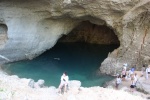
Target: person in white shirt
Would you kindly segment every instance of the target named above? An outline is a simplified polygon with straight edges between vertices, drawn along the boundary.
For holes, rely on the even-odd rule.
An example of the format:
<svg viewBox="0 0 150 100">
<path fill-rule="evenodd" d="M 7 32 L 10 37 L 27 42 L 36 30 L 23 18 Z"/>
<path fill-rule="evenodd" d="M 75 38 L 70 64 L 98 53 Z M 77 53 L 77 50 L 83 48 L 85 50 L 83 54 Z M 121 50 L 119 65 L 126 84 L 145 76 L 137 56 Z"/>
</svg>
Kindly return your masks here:
<svg viewBox="0 0 150 100">
<path fill-rule="evenodd" d="M 136 86 L 136 82 L 137 84 L 138 78 L 137 73 L 135 73 L 134 76 L 135 88 Z"/>
<path fill-rule="evenodd" d="M 66 92 L 67 91 L 68 81 L 69 83 L 69 78 L 67 74 L 67 72 L 64 72 L 62 76 L 61 75 L 61 80 L 60 84 L 58 88 L 60 93 L 63 91 L 61 91 L 64 86 L 64 91 Z"/>
<path fill-rule="evenodd" d="M 142 65 L 144 66 L 141 68 L 141 77 L 143 77 L 146 69 L 145 70 L 146 65 Z"/>
<path fill-rule="evenodd" d="M 121 82 L 121 76 L 119 74 L 116 79 L 116 89 L 118 89 L 119 85 Z"/>
<path fill-rule="evenodd" d="M 129 64 L 125 63 L 124 62 L 123 67 L 125 70 L 126 71 L 127 71 L 127 67 L 128 65 Z"/>
<path fill-rule="evenodd" d="M 146 69 L 146 78 L 147 80 L 150 74 L 150 64 Z"/>
</svg>

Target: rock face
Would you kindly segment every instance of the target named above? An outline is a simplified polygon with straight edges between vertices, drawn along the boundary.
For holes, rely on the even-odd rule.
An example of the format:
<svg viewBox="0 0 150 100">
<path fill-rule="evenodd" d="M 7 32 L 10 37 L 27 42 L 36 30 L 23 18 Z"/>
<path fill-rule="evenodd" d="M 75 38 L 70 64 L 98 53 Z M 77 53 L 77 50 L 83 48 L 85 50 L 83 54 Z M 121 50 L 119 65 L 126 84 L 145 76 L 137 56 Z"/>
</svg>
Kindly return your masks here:
<svg viewBox="0 0 150 100">
<path fill-rule="evenodd" d="M 31 59 L 39 55 L 48 49 L 49 49 L 55 45 L 57 41 L 63 34 L 67 34 L 74 28 L 79 24 L 84 21 L 88 21 L 96 25 L 104 25 L 112 29 L 120 42 L 120 47 L 113 52 L 109 54 L 102 64 L 100 68 L 101 72 L 109 74 L 113 74 L 117 71 L 119 71 L 122 66 L 126 61 L 129 65 L 136 64 L 138 69 L 141 65 L 141 64 L 150 62 L 150 39 L 149 41 L 150 33 L 150 0 L 28 0 L 24 1 L 18 0 L 1 0 L 0 5 L 0 48 L 0 62 L 2 63 L 10 61 L 15 61 L 25 59 Z"/>
<path fill-rule="evenodd" d="M 81 83 L 80 81 L 71 81 L 70 85 L 71 85 L 69 89 L 65 94 L 61 95 L 60 96 L 57 92 L 59 91 L 54 87 L 50 86 L 51 87 L 37 88 L 32 88 L 28 86 L 28 83 L 30 79 L 21 79 L 16 76 L 8 76 L 4 74 L 0 71 L 0 99 L 3 100 L 40 100 L 118 100 L 116 99 L 120 100 L 123 98 L 127 98 L 124 100 L 145 100 L 145 98 L 143 98 L 138 95 L 135 96 L 123 91 L 117 91 L 113 89 L 108 89 L 100 87 L 94 87 L 86 88 L 80 87 Z"/>
<path fill-rule="evenodd" d="M 6 25 L 2 24 L 0 24 L 0 48 L 4 48 L 2 46 L 4 45 L 7 40 L 7 32 L 8 30 Z"/>
</svg>

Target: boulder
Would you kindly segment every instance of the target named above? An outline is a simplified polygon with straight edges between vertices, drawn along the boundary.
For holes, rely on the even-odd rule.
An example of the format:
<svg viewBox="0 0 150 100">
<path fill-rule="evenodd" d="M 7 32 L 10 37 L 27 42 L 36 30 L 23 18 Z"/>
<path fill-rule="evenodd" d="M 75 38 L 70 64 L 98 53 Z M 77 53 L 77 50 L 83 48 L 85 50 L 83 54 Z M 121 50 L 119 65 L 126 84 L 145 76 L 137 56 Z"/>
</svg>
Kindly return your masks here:
<svg viewBox="0 0 150 100">
<path fill-rule="evenodd" d="M 38 84 L 40 88 L 44 87 L 44 85 L 45 81 L 41 79 L 40 78 L 37 82 L 37 84 Z"/>
<path fill-rule="evenodd" d="M 30 79 L 29 83 L 28 84 L 29 87 L 34 88 L 34 85 L 35 83 L 33 79 Z"/>
<path fill-rule="evenodd" d="M 34 83 L 34 88 L 43 88 L 44 86 L 45 81 L 41 79 L 38 80 L 38 81 Z"/>
<path fill-rule="evenodd" d="M 40 88 L 44 87 L 44 85 L 45 81 L 41 79 L 40 79 L 36 82 L 32 79 L 31 78 L 28 84 L 29 87 L 34 88 Z"/>
<path fill-rule="evenodd" d="M 141 80 L 139 80 L 136 85 L 137 90 L 140 92 L 142 92 L 146 94 L 150 94 L 150 81 L 148 80 L 143 81 L 145 80 L 139 81 Z"/>
<path fill-rule="evenodd" d="M 80 88 L 81 86 L 81 82 L 77 80 L 72 80 L 70 81 L 69 82 L 69 88 Z"/>
</svg>

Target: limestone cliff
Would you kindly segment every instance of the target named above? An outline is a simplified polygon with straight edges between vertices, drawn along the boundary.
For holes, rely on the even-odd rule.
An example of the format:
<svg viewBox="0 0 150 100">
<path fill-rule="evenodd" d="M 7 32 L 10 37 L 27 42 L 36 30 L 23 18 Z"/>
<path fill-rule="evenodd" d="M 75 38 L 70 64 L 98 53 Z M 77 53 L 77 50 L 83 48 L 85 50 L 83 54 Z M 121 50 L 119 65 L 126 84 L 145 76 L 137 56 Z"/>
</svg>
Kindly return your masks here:
<svg viewBox="0 0 150 100">
<path fill-rule="evenodd" d="M 57 41 L 63 34 L 67 34 L 81 22 L 88 21 L 96 25 L 104 25 L 110 28 L 114 31 L 118 38 L 120 42 L 120 47 L 113 52 L 109 54 L 102 64 L 100 70 L 104 73 L 113 74 L 121 68 L 123 63 L 128 63 L 129 65 L 136 64 L 140 68 L 141 64 L 150 62 L 150 39 L 149 41 L 150 33 L 150 0 L 25 0 L 27 1 L 21 0 L 0 0 L 0 43 L 1 47 L 0 51 L 0 55 L 7 58 L 11 61 L 26 59 L 31 59 L 39 55 L 48 49 L 54 46 Z M 8 62 L 1 57 L 0 60 L 1 63 Z M 106 73 L 106 69 L 110 69 Z M 4 39 L 1 39 L 3 35 Z"/>
</svg>

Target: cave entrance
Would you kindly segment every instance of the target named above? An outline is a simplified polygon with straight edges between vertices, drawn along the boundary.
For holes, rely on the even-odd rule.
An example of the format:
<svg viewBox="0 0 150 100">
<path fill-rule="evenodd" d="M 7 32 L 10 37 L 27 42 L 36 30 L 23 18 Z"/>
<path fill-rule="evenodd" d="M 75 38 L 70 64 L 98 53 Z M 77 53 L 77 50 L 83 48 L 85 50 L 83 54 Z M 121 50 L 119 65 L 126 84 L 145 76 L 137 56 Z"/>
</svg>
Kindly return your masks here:
<svg viewBox="0 0 150 100">
<path fill-rule="evenodd" d="M 114 34 L 113 30 L 109 28 L 106 26 L 99 26 L 91 23 L 87 21 L 86 21 L 84 22 L 83 22 L 75 28 L 67 35 L 60 38 L 55 46 L 38 57 L 32 60 L 26 61 L 22 61 L 9 64 L 5 65 L 4 67 L 4 71 L 12 75 L 17 75 L 22 78 L 31 78 L 35 80 L 36 81 L 39 79 L 44 79 L 46 84 L 46 85 L 50 86 L 50 85 L 58 87 L 58 86 L 60 82 L 60 78 L 63 72 L 67 70 L 69 77 L 70 80 L 79 80 L 82 82 L 82 86 L 86 87 L 97 86 L 103 86 L 104 83 L 113 79 L 111 76 L 97 74 L 97 70 L 99 69 L 100 65 L 102 62 L 107 56 L 109 52 L 111 52 L 119 46 L 119 42 L 116 35 Z"/>
<path fill-rule="evenodd" d="M 7 33 L 8 29 L 6 25 L 4 24 L 0 24 L 0 47 L 4 44 L 6 43 L 7 37 Z"/>
<path fill-rule="evenodd" d="M 105 25 L 99 25 L 93 24 L 88 21 L 84 21 L 82 22 L 67 35 L 62 36 L 59 40 L 58 42 L 69 42 L 67 43 L 74 42 L 81 42 L 94 44 L 98 44 L 107 45 L 114 44 L 119 46 L 120 44 L 120 43 L 117 36 L 115 35 L 114 31 Z"/>
</svg>

